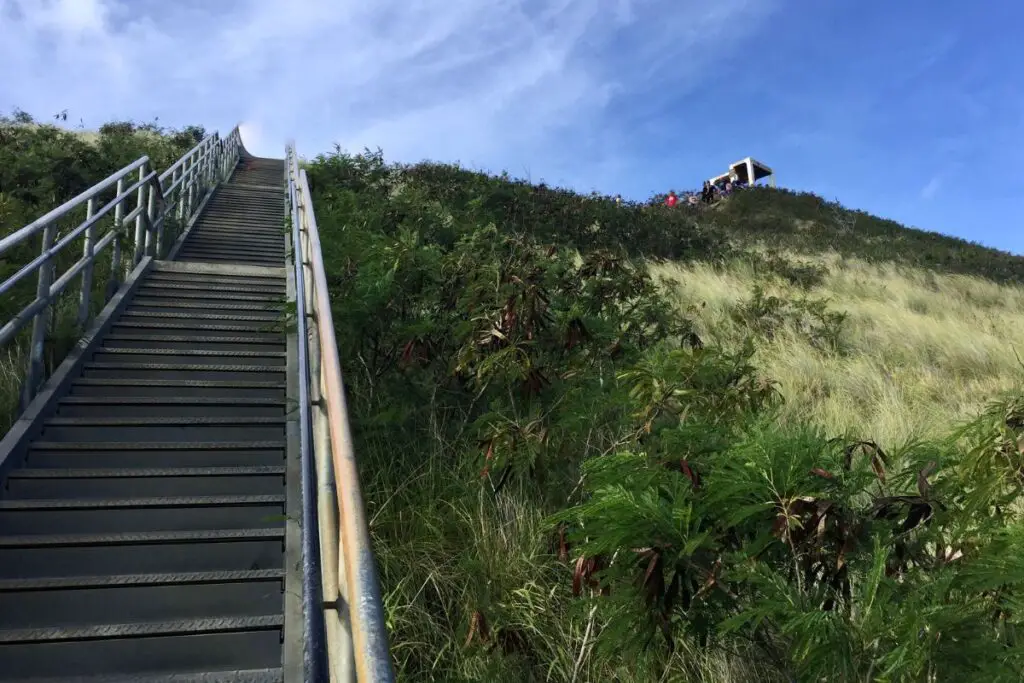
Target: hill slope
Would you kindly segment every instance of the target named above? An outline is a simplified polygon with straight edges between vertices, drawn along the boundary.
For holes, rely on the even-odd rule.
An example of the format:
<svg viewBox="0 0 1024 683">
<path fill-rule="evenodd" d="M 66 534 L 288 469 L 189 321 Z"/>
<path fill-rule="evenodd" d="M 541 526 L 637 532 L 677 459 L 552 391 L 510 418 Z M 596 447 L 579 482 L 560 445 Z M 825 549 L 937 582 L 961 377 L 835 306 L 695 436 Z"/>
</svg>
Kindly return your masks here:
<svg viewBox="0 0 1024 683">
<path fill-rule="evenodd" d="M 1022 317 L 1024 259 L 850 212 L 807 195 L 756 189 L 710 211 L 627 206 L 441 165 L 387 166 L 378 155 L 319 157 L 309 168 L 330 269 L 338 333 L 399 670 L 404 680 L 710 681 L 886 680 L 1017 680 L 1023 671 L 1013 603 L 1022 589 L 1019 467 L 1024 463 L 1024 376 L 1010 343 Z"/>
</svg>

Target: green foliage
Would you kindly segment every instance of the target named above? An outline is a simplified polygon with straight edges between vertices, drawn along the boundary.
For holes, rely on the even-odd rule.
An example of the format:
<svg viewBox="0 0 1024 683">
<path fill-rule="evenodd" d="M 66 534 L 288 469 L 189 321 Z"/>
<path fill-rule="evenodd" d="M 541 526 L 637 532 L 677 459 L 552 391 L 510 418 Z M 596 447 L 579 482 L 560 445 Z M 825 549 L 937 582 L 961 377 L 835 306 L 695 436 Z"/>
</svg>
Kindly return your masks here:
<svg viewBox="0 0 1024 683">
<path fill-rule="evenodd" d="M 771 339 L 786 325 L 802 335 L 816 348 L 824 352 L 839 353 L 843 348 L 843 333 L 847 317 L 845 313 L 828 309 L 829 301 L 824 299 L 812 299 L 805 296 L 790 300 L 766 294 L 761 286 L 755 286 L 751 298 L 739 304 L 732 312 L 734 320 L 750 329 L 753 333 Z"/>
<path fill-rule="evenodd" d="M 378 152 L 352 156 L 338 152 L 317 158 L 308 169 L 315 196 L 363 478 L 371 509 L 399 671 L 406 680 L 1011 680 L 1024 673 L 1016 629 L 1023 576 L 1019 512 L 1024 423 L 1019 402 L 1001 403 L 943 443 L 914 443 L 888 454 L 870 442 L 842 442 L 809 427 L 780 427 L 773 418 L 780 392 L 751 364 L 752 344 L 733 354 L 705 346 L 689 322 L 674 315 L 637 256 L 713 260 L 729 256 L 734 242 L 791 203 L 797 219 L 823 202 L 802 195 L 754 190 L 711 210 L 628 205 L 474 173 L 446 165 L 388 166 Z M 804 335 L 824 353 L 842 353 L 847 318 L 822 298 L 783 300 L 758 289 L 732 313 L 755 337 L 777 335 L 783 327 Z M 769 253 L 747 256 L 756 271 L 810 291 L 828 271 Z M 1016 260 L 950 260 L 951 269 L 996 263 L 1010 264 L 992 277 L 1015 277 Z M 733 213 L 755 218 L 754 228 L 718 228 Z M 831 244 L 853 253 L 867 244 L 848 236 Z"/>
</svg>

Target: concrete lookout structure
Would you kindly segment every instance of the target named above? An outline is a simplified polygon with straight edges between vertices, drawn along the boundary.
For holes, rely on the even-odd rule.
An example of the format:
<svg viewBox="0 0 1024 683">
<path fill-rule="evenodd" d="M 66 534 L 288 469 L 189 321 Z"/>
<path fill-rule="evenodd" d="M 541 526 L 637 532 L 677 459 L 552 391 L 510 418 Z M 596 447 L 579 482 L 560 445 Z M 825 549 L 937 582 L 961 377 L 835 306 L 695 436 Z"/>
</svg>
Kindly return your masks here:
<svg viewBox="0 0 1024 683">
<path fill-rule="evenodd" d="M 708 180 L 713 185 L 723 183 L 730 179 L 751 185 L 755 184 L 760 179 L 767 178 L 770 186 L 774 188 L 776 184 L 774 173 L 770 167 L 750 157 L 748 157 L 730 165 L 728 171 Z"/>
</svg>

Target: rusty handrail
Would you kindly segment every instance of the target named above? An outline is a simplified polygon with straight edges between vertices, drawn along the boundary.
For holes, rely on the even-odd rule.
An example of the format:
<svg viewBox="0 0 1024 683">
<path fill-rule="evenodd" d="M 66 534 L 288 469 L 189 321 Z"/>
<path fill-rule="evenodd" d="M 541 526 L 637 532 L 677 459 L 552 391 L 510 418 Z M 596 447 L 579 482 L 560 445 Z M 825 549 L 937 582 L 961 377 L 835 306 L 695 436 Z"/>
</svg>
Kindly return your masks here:
<svg viewBox="0 0 1024 683">
<path fill-rule="evenodd" d="M 343 380 L 318 229 L 306 174 L 300 169 L 293 145 L 288 145 L 286 157 L 290 201 L 295 202 L 293 215 L 297 217 L 299 242 L 293 245 L 294 258 L 303 264 L 305 292 L 297 292 L 309 305 L 307 313 L 312 319 L 308 340 L 299 340 L 310 345 L 310 367 L 299 370 L 310 373 L 317 477 L 320 536 L 328 658 L 332 681 L 393 682 L 394 677 L 379 583 L 362 496 L 347 410 Z"/>
</svg>

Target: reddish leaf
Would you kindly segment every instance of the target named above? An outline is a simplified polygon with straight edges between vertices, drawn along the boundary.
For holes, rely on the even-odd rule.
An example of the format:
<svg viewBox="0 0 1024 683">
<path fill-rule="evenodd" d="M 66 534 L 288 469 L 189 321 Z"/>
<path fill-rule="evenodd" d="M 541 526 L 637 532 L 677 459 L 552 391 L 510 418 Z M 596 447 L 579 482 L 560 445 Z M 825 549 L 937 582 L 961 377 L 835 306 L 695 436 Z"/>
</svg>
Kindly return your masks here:
<svg viewBox="0 0 1024 683">
<path fill-rule="evenodd" d="M 566 530 L 563 525 L 559 530 L 559 550 L 558 555 L 559 561 L 565 562 L 568 561 L 568 546 Z"/>
<path fill-rule="evenodd" d="M 581 556 L 577 561 L 573 579 L 573 592 L 574 596 L 579 596 L 584 585 L 593 588 L 598 587 L 599 583 L 592 575 L 601 568 L 601 563 L 599 559 L 594 557 L 588 558 Z"/>
<path fill-rule="evenodd" d="M 694 490 L 698 489 L 701 481 L 698 473 L 691 467 L 686 459 L 680 459 L 680 465 L 681 471 L 690 479 Z"/>
<path fill-rule="evenodd" d="M 849 445 L 844 450 L 844 464 L 846 471 L 850 470 L 854 453 L 859 450 L 861 452 L 870 455 L 870 464 L 873 471 L 881 482 L 885 484 L 886 476 L 886 463 L 888 459 L 883 450 L 875 443 L 871 441 L 860 441 Z"/>
<path fill-rule="evenodd" d="M 587 560 L 584 556 L 580 556 L 577 561 L 573 576 L 572 589 L 573 595 L 577 597 L 581 594 L 584 578 L 584 574 Z"/>
<path fill-rule="evenodd" d="M 819 467 L 815 467 L 810 470 L 811 474 L 827 479 L 831 480 L 835 478 L 833 474 Z"/>
</svg>

